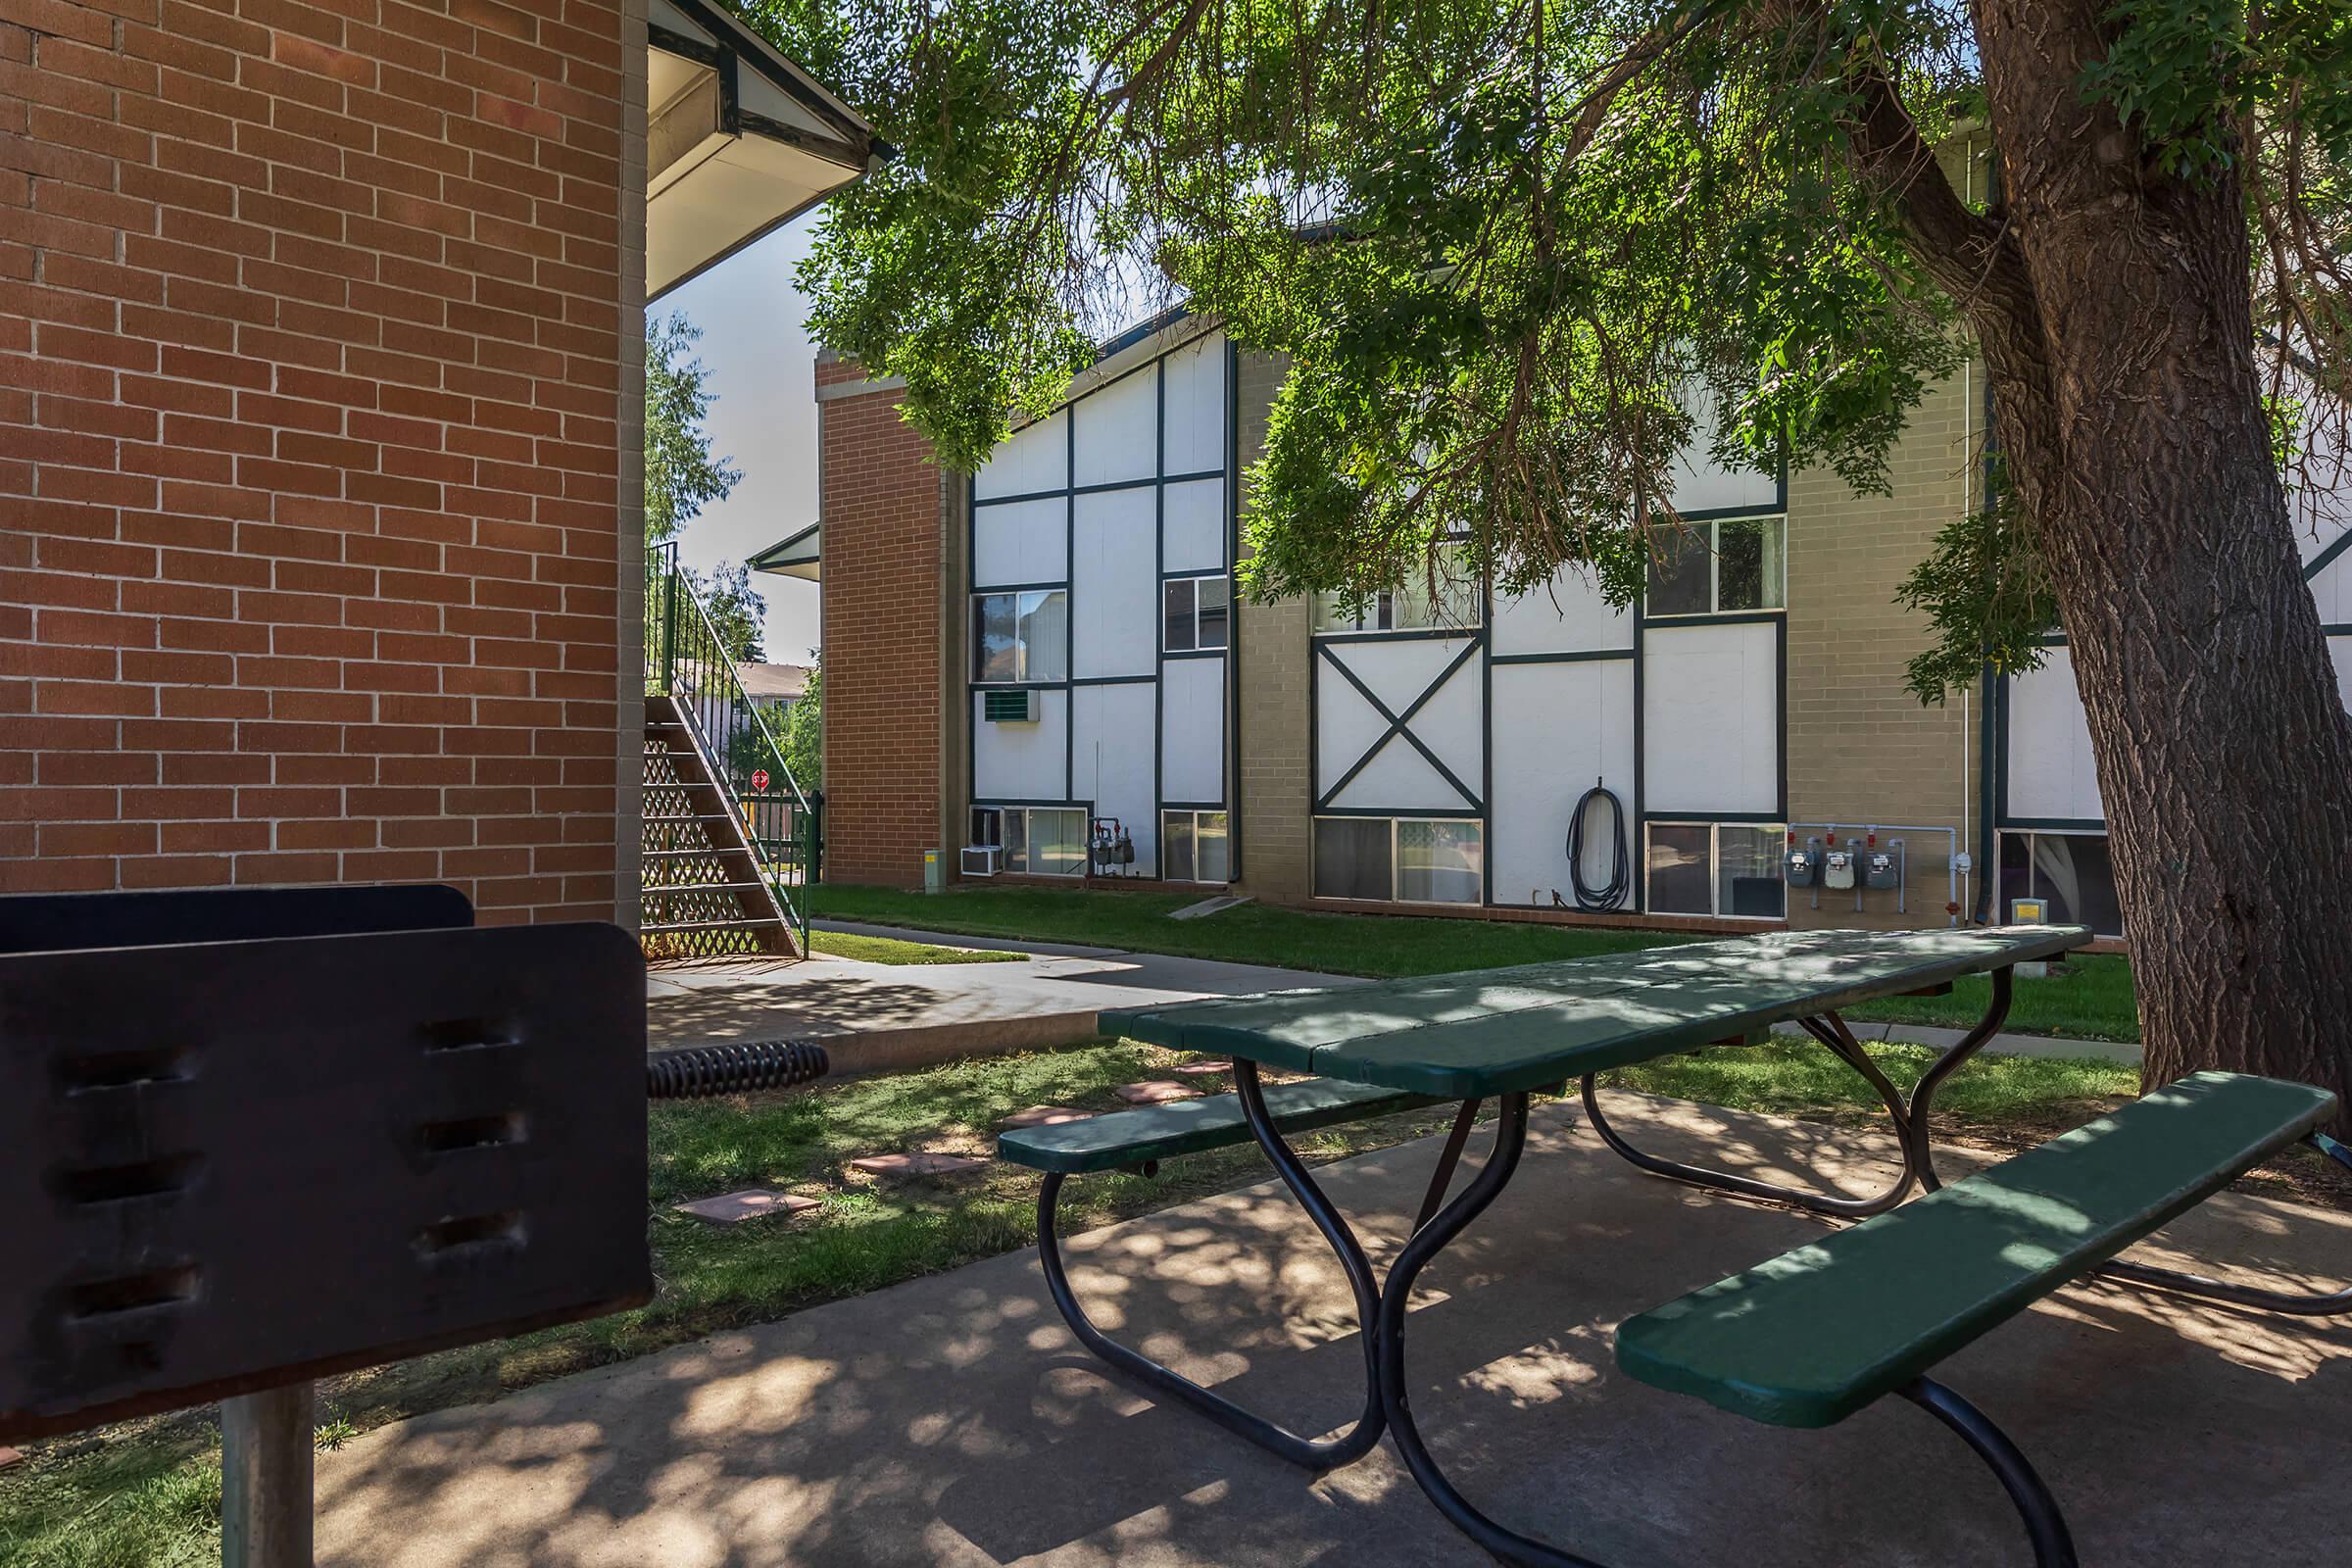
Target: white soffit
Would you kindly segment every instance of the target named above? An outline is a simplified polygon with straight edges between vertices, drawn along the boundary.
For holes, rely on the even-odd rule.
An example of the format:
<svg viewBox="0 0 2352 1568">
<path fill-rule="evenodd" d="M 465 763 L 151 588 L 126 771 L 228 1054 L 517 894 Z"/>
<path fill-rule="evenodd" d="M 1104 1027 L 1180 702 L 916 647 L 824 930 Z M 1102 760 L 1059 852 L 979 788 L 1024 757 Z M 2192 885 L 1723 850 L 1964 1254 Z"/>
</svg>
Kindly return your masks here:
<svg viewBox="0 0 2352 1568">
<path fill-rule="evenodd" d="M 649 0 L 647 292 L 654 300 L 854 180 L 889 152 L 860 118 L 732 14 L 704 0 Z"/>
</svg>

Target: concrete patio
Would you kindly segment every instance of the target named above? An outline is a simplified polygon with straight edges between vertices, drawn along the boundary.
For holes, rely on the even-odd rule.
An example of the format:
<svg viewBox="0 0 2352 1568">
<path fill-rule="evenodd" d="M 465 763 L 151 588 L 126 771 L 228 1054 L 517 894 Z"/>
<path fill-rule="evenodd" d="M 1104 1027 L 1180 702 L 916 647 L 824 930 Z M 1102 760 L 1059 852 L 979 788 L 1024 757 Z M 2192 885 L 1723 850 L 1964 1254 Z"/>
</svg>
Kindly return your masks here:
<svg viewBox="0 0 2352 1568">
<path fill-rule="evenodd" d="M 823 1037 L 832 1049 L 837 1073 L 906 1068 L 967 1055 L 1063 1046 L 1097 1038 L 1102 1009 L 1299 988 L 1326 988 L 1362 983 L 1351 977 L 1191 957 L 824 921 L 817 929 L 1025 955 L 1019 962 L 893 965 L 819 955 L 804 960 L 759 958 L 662 963 L 648 971 L 649 1041 L 658 1048 L 790 1037 Z"/>
<path fill-rule="evenodd" d="M 378 1430 L 319 1461 L 319 1563 L 339 1568 L 643 1568 L 1044 1563 L 1060 1568 L 1280 1568 L 1482 1562 L 1420 1494 L 1389 1449 L 1317 1481 L 1114 1381 L 1073 1345 L 1025 1251 L 481 1405 Z M 1488 1511 L 1621 1568 L 1721 1561 L 1789 1567 L 2022 1564 L 2024 1538 L 2005 1497 L 1953 1438 L 1913 1408 L 1887 1401 L 1826 1433 L 1767 1430 L 1631 1382 L 1609 1360 L 1610 1328 L 1621 1318 L 1814 1235 L 1814 1221 L 1638 1176 L 1548 1104 L 1513 1188 L 1425 1277 L 1410 1326 L 1421 1423 L 1450 1472 Z M 1946 1379 L 1990 1412 L 2034 1457 L 2068 1510 L 2084 1562 L 2185 1567 L 2321 1560 L 2338 1511 L 2352 1425 L 2352 1336 L 2099 1286 L 2065 1291 L 1946 1364 Z M 1342 1279 L 1308 1223 L 1276 1188 L 1257 1186 L 1093 1233 L 1072 1245 L 1073 1273 L 1101 1322 L 1188 1373 L 1309 1430 L 1351 1415 L 1361 1364 Z M 1870 1185 L 1892 1168 L 1885 1140 L 1619 1095 L 1611 1115 L 1659 1149 L 1772 1174 Z M 2352 1269 L 2352 1217 L 2227 1194 L 2175 1227 L 2149 1255 L 2307 1284 Z M 1399 1244 L 1435 1151 L 1424 1142 L 1324 1169 L 1381 1265 Z"/>
<path fill-rule="evenodd" d="M 1362 978 L 1219 960 L 827 920 L 815 929 L 1024 955 L 1018 963 L 891 965 L 819 955 L 807 959 L 731 958 L 663 962 L 649 971 L 649 1041 L 656 1049 L 791 1037 L 826 1038 L 838 1074 L 908 1068 L 967 1055 L 1060 1047 L 1097 1038 L 1101 1010 L 1277 990 L 1359 985 Z M 1984 1047 L 1989 1054 L 2138 1060 L 2138 1046 L 2001 1032 Z M 1964 1031 L 1924 1025 L 1855 1022 L 1860 1039 L 1911 1041 L 1943 1050 L 1959 1040 Z M 1802 1036 L 1793 1023 L 1778 1032 Z"/>
</svg>

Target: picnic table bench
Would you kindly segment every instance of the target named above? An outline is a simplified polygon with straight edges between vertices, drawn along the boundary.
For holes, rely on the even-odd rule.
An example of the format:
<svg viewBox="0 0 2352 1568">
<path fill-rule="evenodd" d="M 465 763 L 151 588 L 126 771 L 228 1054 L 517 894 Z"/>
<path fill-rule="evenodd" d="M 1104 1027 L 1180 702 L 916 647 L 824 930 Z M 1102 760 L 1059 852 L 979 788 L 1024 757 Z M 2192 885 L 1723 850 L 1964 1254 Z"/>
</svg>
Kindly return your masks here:
<svg viewBox="0 0 2352 1568">
<path fill-rule="evenodd" d="M 1929 1124 L 1936 1091 L 1996 1033 L 2009 1007 L 2013 965 L 2061 954 L 2089 939 L 2082 927 L 1893 932 L 1783 933 L 1507 968 L 1105 1013 L 1106 1032 L 1234 1059 L 1235 1094 L 1004 1134 L 1000 1156 L 1046 1171 L 1039 1211 L 1041 1251 L 1054 1299 L 1083 1344 L 1116 1367 L 1291 1461 L 1319 1470 L 1360 1458 L 1388 1432 L 1423 1491 L 1474 1541 L 1506 1563 L 1596 1568 L 1591 1560 L 1504 1528 L 1472 1505 L 1436 1465 L 1406 1406 L 1405 1310 L 1415 1277 L 1508 1186 L 1525 1149 L 1531 1093 L 1581 1080 L 1586 1111 L 1610 1148 L 1654 1174 L 1862 1222 L 1627 1322 L 1619 1334 L 1619 1361 L 1632 1376 L 1776 1425 L 1828 1425 L 1891 1393 L 1918 1402 L 1967 1442 L 2010 1493 L 2043 1566 L 2076 1561 L 2061 1513 L 2032 1467 L 1986 1416 L 1926 1374 L 1945 1357 L 2051 1292 L 2090 1271 L 2245 1303 L 2307 1312 L 2352 1311 L 2352 1291 L 2296 1298 L 2110 1259 L 2280 1149 L 2301 1139 L 2352 1163 L 2321 1131 L 2334 1099 L 2319 1089 L 2236 1075 L 2201 1073 L 1994 1169 L 1944 1188 L 1934 1169 Z M 1362 1411 L 1348 1431 L 1315 1441 L 1283 1428 L 1108 1339 L 1085 1316 L 1063 1270 L 1054 1220 L 1065 1178 L 1255 1140 L 1332 1247 L 1351 1284 L 1366 1359 Z M 1635 1149 L 1600 1116 L 1593 1075 L 1682 1052 L 1753 1042 L 1793 1021 L 1871 1083 L 1896 1131 L 1902 1170 L 1885 1192 L 1858 1200 L 1655 1158 Z M 1412 1234 L 1384 1280 L 1286 1139 L 1298 1131 L 1448 1100 L 1460 1105 Z M 1970 974 L 1990 973 L 1988 1009 L 1903 1097 L 1842 1023 L 1840 1010 L 1877 998 L 1941 989 Z M 1447 1200 L 1456 1163 L 1483 1101 L 1497 1101 L 1494 1152 L 1459 1195 Z M 1268 1087 L 1261 1066 L 1319 1075 Z M 1899 1207 L 1915 1186 L 1930 1196 Z"/>
</svg>

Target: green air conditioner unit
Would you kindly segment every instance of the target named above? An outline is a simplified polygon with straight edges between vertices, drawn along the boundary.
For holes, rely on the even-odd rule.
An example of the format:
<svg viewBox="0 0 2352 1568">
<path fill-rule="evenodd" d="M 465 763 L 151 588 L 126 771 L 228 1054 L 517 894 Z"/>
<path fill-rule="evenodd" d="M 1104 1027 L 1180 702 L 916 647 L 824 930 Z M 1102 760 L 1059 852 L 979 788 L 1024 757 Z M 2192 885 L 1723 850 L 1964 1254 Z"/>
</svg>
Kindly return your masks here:
<svg viewBox="0 0 2352 1568">
<path fill-rule="evenodd" d="M 1041 694 L 1033 689 L 1017 690 L 989 690 L 984 693 L 984 720 L 991 723 L 1034 723 L 1042 720 Z"/>
</svg>

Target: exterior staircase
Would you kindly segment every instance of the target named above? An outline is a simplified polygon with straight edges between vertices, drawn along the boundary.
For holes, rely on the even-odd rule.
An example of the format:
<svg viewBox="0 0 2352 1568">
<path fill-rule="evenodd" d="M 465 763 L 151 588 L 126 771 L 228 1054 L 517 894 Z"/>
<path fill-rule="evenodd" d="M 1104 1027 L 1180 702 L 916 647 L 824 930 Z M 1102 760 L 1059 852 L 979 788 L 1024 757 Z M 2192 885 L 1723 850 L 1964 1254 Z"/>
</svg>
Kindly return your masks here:
<svg viewBox="0 0 2352 1568">
<path fill-rule="evenodd" d="M 766 720 L 744 691 L 735 661 L 680 563 L 673 543 L 647 552 L 646 714 L 643 764 L 640 939 L 648 959 L 770 955 L 807 956 L 806 883 L 814 876 L 821 838 L 819 817 L 800 788 Z"/>
<path fill-rule="evenodd" d="M 644 748 L 640 938 L 648 957 L 701 957 L 769 954 L 799 956 L 797 934 L 727 795 L 715 782 L 692 731 L 669 697 L 647 697 Z"/>
</svg>

